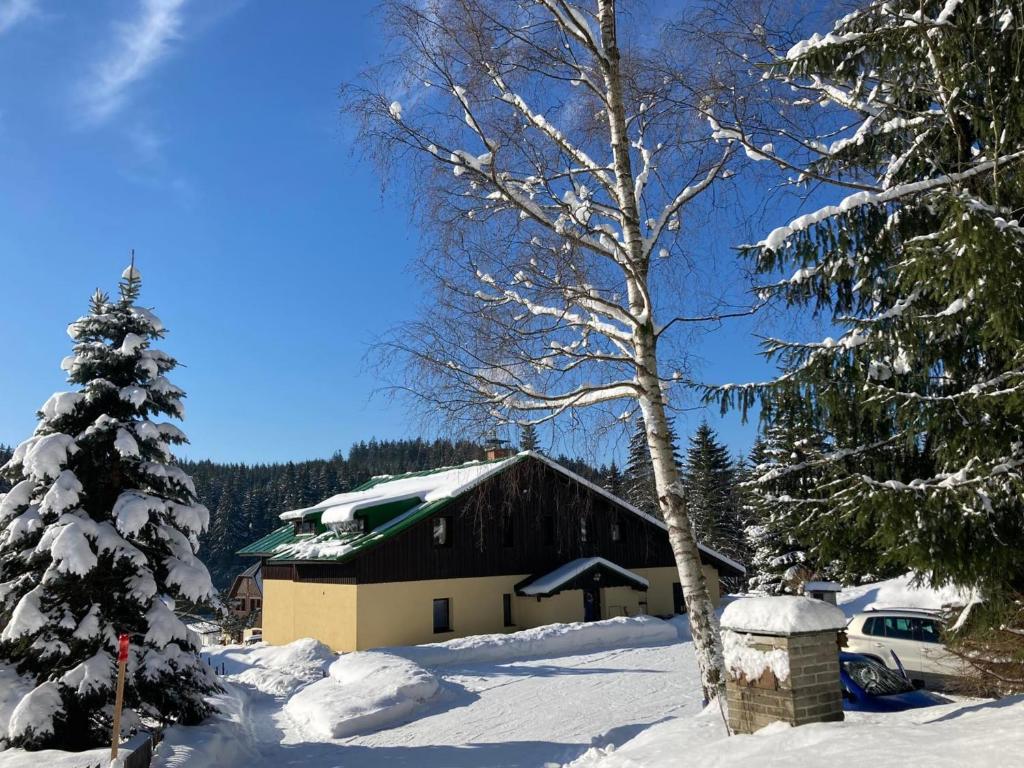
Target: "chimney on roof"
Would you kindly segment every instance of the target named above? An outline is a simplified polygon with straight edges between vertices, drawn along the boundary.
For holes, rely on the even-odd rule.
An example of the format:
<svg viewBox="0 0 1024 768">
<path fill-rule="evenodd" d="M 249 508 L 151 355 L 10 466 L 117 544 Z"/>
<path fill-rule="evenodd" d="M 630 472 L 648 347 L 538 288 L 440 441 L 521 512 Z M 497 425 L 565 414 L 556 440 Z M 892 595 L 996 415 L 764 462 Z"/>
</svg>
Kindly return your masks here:
<svg viewBox="0 0 1024 768">
<path fill-rule="evenodd" d="M 487 460 L 494 460 L 511 457 L 515 452 L 509 445 L 508 441 L 500 439 L 495 435 L 492 434 L 484 443 L 485 456 Z"/>
</svg>

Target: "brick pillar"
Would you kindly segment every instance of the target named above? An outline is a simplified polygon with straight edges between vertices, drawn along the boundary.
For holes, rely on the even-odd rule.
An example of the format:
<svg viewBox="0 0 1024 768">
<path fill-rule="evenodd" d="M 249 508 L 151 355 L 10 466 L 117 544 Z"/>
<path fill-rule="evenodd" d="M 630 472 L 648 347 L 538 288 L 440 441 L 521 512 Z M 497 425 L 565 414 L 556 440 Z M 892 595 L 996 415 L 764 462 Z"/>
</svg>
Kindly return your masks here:
<svg viewBox="0 0 1024 768">
<path fill-rule="evenodd" d="M 727 678 L 726 687 L 730 726 L 735 733 L 750 733 L 774 722 L 786 722 L 794 726 L 814 722 L 843 720 L 837 633 L 844 623 L 842 612 L 824 602 L 803 597 L 741 598 L 728 607 L 722 618 Z M 733 612 L 735 621 L 730 622 L 730 613 L 735 605 L 739 608 Z M 765 629 L 756 628 L 756 624 L 764 625 Z M 794 618 L 794 611 L 803 616 Z"/>
</svg>

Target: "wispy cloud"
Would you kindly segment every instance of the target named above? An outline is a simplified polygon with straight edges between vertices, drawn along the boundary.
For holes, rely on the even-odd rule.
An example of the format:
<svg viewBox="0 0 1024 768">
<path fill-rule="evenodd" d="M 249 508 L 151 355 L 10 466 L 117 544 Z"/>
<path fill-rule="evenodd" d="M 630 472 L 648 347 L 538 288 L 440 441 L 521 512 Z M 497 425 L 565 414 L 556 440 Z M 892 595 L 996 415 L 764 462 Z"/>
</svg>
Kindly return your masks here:
<svg viewBox="0 0 1024 768">
<path fill-rule="evenodd" d="M 4 34 L 18 24 L 36 13 L 37 9 L 37 4 L 36 0 L 0 0 L 0 35 Z"/>
<path fill-rule="evenodd" d="M 103 122 L 116 113 L 124 104 L 130 87 L 147 76 L 158 62 L 168 54 L 172 42 L 178 38 L 182 22 L 181 10 L 187 0 L 141 0 L 139 15 L 133 21 L 117 25 L 117 39 L 113 51 L 94 68 L 91 77 L 82 84 L 81 95 L 86 117 L 93 123 Z"/>
</svg>

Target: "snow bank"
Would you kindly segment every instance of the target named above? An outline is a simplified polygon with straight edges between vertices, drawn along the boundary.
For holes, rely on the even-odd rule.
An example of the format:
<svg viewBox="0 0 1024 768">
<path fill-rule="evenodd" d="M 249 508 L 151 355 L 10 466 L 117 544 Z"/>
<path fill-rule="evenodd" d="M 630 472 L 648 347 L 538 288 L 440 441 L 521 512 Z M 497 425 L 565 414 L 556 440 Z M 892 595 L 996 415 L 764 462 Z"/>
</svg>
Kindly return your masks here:
<svg viewBox="0 0 1024 768">
<path fill-rule="evenodd" d="M 224 685 L 224 693 L 209 698 L 218 711 L 198 726 L 171 726 L 164 731 L 163 739 L 155 751 L 150 768 L 225 768 L 229 766 L 259 765 L 260 754 L 252 732 L 252 714 L 249 710 L 249 699 L 244 689 L 229 683 Z"/>
<path fill-rule="evenodd" d="M 653 726 L 619 747 L 592 748 L 567 766 L 574 768 L 675 768 L 680 765 L 680 750 L 684 747 L 687 765 L 703 765 L 718 768 L 749 768 L 753 766 L 799 766 L 803 768 L 903 768 L 907 765 L 994 768 L 1019 764 L 1019 756 L 1024 753 L 1024 695 L 1007 699 L 966 705 L 962 703 L 881 715 L 849 714 L 843 723 L 816 723 L 795 728 L 776 723 L 750 735 L 727 736 L 715 704 L 697 716 L 676 718 Z"/>
<path fill-rule="evenodd" d="M 837 603 L 847 616 L 852 616 L 857 613 L 873 608 L 909 608 L 940 609 L 947 606 L 964 606 L 969 602 L 970 596 L 968 592 L 952 586 L 936 589 L 912 586 L 912 573 L 903 576 L 880 582 L 843 589 L 837 596 Z"/>
<path fill-rule="evenodd" d="M 285 711 L 296 723 L 320 738 L 341 738 L 389 727 L 406 718 L 422 704 L 432 698 L 439 690 L 438 681 L 433 675 L 408 659 L 377 651 L 350 653 L 337 659 L 330 667 L 330 676 L 299 691 L 286 704 Z"/>
<path fill-rule="evenodd" d="M 846 626 L 847 619 L 843 612 L 831 604 L 813 598 L 798 596 L 775 596 L 771 597 L 751 597 L 734 600 L 722 612 L 721 623 L 723 627 L 734 631 L 775 634 L 789 634 L 840 629 Z"/>
<path fill-rule="evenodd" d="M 528 658 L 571 655 L 604 649 L 674 642 L 681 638 L 680 625 L 648 616 L 618 617 L 598 622 L 553 624 L 513 633 L 470 636 L 440 643 L 406 647 L 383 649 L 411 660 L 425 667 L 438 667 L 484 663 L 498 663 Z"/>
<path fill-rule="evenodd" d="M 0 768 L 39 768 L 43 766 L 48 768 L 106 768 L 110 763 L 110 748 L 108 747 L 80 752 L 71 752 L 56 750 L 27 751 L 20 749 L 12 749 L 0 752 Z"/>
<path fill-rule="evenodd" d="M 309 683 L 323 679 L 327 666 L 337 656 L 327 646 L 311 638 L 303 638 L 281 647 L 262 644 L 247 646 L 234 645 L 211 649 L 208 662 L 218 670 L 223 669 L 228 680 L 250 686 L 263 693 L 280 696 L 290 695 Z"/>
</svg>

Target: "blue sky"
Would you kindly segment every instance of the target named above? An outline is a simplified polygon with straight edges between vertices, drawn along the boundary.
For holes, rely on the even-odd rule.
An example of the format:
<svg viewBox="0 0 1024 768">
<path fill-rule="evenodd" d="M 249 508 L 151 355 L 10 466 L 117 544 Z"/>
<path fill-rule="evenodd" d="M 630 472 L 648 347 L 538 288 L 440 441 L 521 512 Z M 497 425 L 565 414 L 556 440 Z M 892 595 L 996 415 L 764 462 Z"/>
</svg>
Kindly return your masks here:
<svg viewBox="0 0 1024 768">
<path fill-rule="evenodd" d="M 359 439 L 413 436 L 421 431 L 402 404 L 371 396 L 379 383 L 363 358 L 374 338 L 413 313 L 421 294 L 408 267 L 418 248 L 417 234 L 400 199 L 383 196 L 375 170 L 352 153 L 338 109 L 338 86 L 380 55 L 381 38 L 370 2 L 307 0 L 301 3 L 185 2 L 173 0 L 67 3 L 54 0 L 0 0 L 0 227 L 0 331 L 5 345 L 0 370 L 0 442 L 17 443 L 33 430 L 36 408 L 53 392 L 66 387 L 58 362 L 70 351 L 65 325 L 83 312 L 94 287 L 112 290 L 133 247 L 144 279 L 142 304 L 155 307 L 170 331 L 163 347 L 185 364 L 174 380 L 188 391 L 186 429 L 192 441 L 188 456 L 254 462 L 327 456 Z M 701 345 L 702 372 L 709 381 L 742 380 L 764 375 L 748 327 L 736 325 Z M 755 428 L 711 413 L 712 422 L 735 451 L 748 449 Z M 708 233 L 726 259 L 734 232 Z M 689 433 L 701 416 L 690 413 L 680 421 L 680 432 Z M 569 451 L 587 453 L 579 442 Z"/>
</svg>

